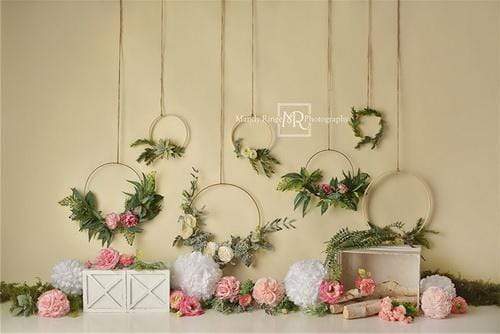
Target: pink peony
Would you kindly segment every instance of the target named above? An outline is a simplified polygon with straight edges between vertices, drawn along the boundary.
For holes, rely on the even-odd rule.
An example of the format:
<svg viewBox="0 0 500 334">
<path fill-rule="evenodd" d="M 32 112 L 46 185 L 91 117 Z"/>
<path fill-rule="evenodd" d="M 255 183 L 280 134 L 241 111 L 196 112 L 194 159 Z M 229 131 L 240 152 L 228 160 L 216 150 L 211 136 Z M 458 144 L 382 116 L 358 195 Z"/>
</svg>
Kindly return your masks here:
<svg viewBox="0 0 500 334">
<path fill-rule="evenodd" d="M 115 250 L 112 248 L 103 248 L 105 249 L 101 249 L 97 257 L 93 263 L 93 264 L 92 268 L 102 270 L 107 270 L 114 269 L 118 263 L 120 259 L 120 257 L 119 252 Z"/>
<path fill-rule="evenodd" d="M 179 290 L 177 290 L 170 293 L 170 308 L 173 310 L 178 311 L 180 306 L 181 301 L 182 301 L 185 296 L 183 292 Z"/>
<path fill-rule="evenodd" d="M 130 211 L 128 211 L 120 215 L 120 220 L 124 227 L 132 227 L 136 226 L 139 222 L 139 220 L 137 216 L 133 213 Z"/>
<path fill-rule="evenodd" d="M 245 308 L 251 305 L 253 299 L 251 294 L 247 294 L 239 296 L 238 301 L 239 305 L 244 308 Z"/>
<path fill-rule="evenodd" d="M 425 315 L 430 318 L 437 319 L 442 319 L 448 316 L 451 311 L 452 305 L 451 298 L 442 288 L 436 287 L 428 287 L 424 292 L 421 299 L 421 307 Z"/>
<path fill-rule="evenodd" d="M 47 317 L 54 318 L 61 317 L 67 314 L 70 310 L 70 304 L 65 294 L 58 289 L 54 289 L 46 292 L 39 296 L 38 301 L 37 300 L 38 315 L 42 317 Z"/>
<path fill-rule="evenodd" d="M 357 279 L 355 282 L 356 287 L 360 290 L 361 294 L 365 296 L 368 296 L 374 293 L 376 285 L 375 281 L 371 278 L 364 278 L 360 279 Z"/>
<path fill-rule="evenodd" d="M 112 230 L 119 226 L 120 220 L 121 220 L 120 215 L 119 215 L 115 213 L 110 213 L 106 215 L 105 219 L 105 223 L 108 228 Z"/>
<path fill-rule="evenodd" d="M 344 194 L 348 192 L 349 190 L 349 189 L 345 184 L 341 183 L 339 185 L 338 183 L 337 189 L 340 194 Z"/>
<path fill-rule="evenodd" d="M 194 297 L 188 296 L 184 296 L 181 301 L 179 305 L 179 310 L 178 314 L 181 316 L 197 316 L 203 314 L 204 312 L 198 299 Z"/>
<path fill-rule="evenodd" d="M 321 184 L 321 188 L 323 192 L 327 195 L 331 194 L 333 190 L 331 186 L 329 184 L 325 183 L 323 184 Z"/>
<path fill-rule="evenodd" d="M 240 287 L 240 282 L 233 276 L 225 276 L 220 279 L 216 286 L 215 295 L 218 298 L 224 300 L 228 300 L 232 302 L 237 301 Z"/>
<path fill-rule="evenodd" d="M 127 267 L 133 265 L 135 261 L 135 256 L 131 255 L 123 254 L 121 254 L 119 260 L 119 264 L 124 267 Z"/>
<path fill-rule="evenodd" d="M 453 298 L 452 300 L 452 304 L 451 313 L 458 314 L 463 314 L 467 312 L 468 310 L 468 305 L 465 299 L 462 297 L 456 296 L 458 297 Z"/>
<path fill-rule="evenodd" d="M 334 304 L 337 302 L 344 292 L 344 286 L 340 282 L 334 281 L 323 280 L 320 286 L 319 291 L 319 299 L 323 302 L 330 304 Z"/>
<path fill-rule="evenodd" d="M 270 278 L 260 278 L 255 284 L 253 290 L 253 297 L 258 304 L 265 305 L 273 307 L 278 305 L 284 297 L 285 291 L 283 284 L 274 279 Z"/>
</svg>

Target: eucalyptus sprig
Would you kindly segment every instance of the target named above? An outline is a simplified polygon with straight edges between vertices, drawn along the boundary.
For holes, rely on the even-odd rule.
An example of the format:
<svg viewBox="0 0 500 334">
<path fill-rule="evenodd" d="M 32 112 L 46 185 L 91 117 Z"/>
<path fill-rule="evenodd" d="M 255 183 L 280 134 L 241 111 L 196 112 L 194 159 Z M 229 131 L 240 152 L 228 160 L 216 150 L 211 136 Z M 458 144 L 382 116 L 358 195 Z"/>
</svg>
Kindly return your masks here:
<svg viewBox="0 0 500 334">
<path fill-rule="evenodd" d="M 365 230 L 351 230 L 348 228 L 342 228 L 326 242 L 326 254 L 325 265 L 328 269 L 332 279 L 338 280 L 341 274 L 340 255 L 342 251 L 350 249 L 361 249 L 386 245 L 406 245 L 413 246 L 420 245 L 426 248 L 432 247 L 427 235 L 439 233 L 423 226 L 424 222 L 423 218 L 419 218 L 416 225 L 410 230 L 406 231 L 402 222 L 396 222 L 384 227 L 380 227 L 372 223 L 368 222 L 369 229 Z"/>
<path fill-rule="evenodd" d="M 182 157 L 185 152 L 185 147 L 177 145 L 172 141 L 168 139 L 161 139 L 157 140 L 144 138 L 142 139 L 138 139 L 131 144 L 131 147 L 134 147 L 146 145 L 146 147 L 136 160 L 140 163 L 144 161 L 148 165 L 149 165 L 160 159 L 173 159 L 177 158 Z"/>
<path fill-rule="evenodd" d="M 104 244 L 110 245 L 116 233 L 123 233 L 128 243 L 132 246 L 136 234 L 143 231 L 142 225 L 156 217 L 161 210 L 161 205 L 163 197 L 156 192 L 156 186 L 155 173 L 153 172 L 147 175 L 143 174 L 140 182 L 136 181 L 127 181 L 134 186 L 135 193 L 124 193 L 126 196 L 124 212 L 131 212 L 138 218 L 138 225 L 128 227 L 120 225 L 114 229 L 110 229 L 105 223 L 105 219 L 97 206 L 97 198 L 91 190 L 84 194 L 72 187 L 72 193 L 59 202 L 60 205 L 69 207 L 71 212 L 70 219 L 79 223 L 79 231 L 87 231 L 89 239 L 96 238 Z"/>
<path fill-rule="evenodd" d="M 321 214 L 324 214 L 330 206 L 356 211 L 360 198 L 364 193 L 370 181 L 370 177 L 367 173 L 363 173 L 358 169 L 357 173 L 353 175 L 349 172 L 343 172 L 343 179 L 331 178 L 330 182 L 321 184 L 320 182 L 323 177 L 321 170 L 317 169 L 312 172 L 303 167 L 298 173 L 289 173 L 282 176 L 277 188 L 280 191 L 292 191 L 297 192 L 294 201 L 294 210 L 302 206 L 302 217 L 306 214 L 310 204 L 315 200 L 316 202 L 315 206 L 321 208 Z"/>
<path fill-rule="evenodd" d="M 237 158 L 247 158 L 250 164 L 255 171 L 259 174 L 263 174 L 269 178 L 276 172 L 276 165 L 280 165 L 280 162 L 277 158 L 273 156 L 268 148 L 257 149 L 249 148 L 242 148 L 242 144 L 243 138 L 235 139 L 233 143 L 235 153 Z"/>
<path fill-rule="evenodd" d="M 378 146 L 384 132 L 384 128 L 385 122 L 382 113 L 376 110 L 367 107 L 363 109 L 358 110 L 352 107 L 351 112 L 351 118 L 349 124 L 353 131 L 355 136 L 361 139 L 354 148 L 359 149 L 364 145 L 371 143 L 371 150 Z M 360 127 L 361 125 L 361 119 L 364 117 L 371 117 L 369 116 L 379 117 L 379 130 L 373 137 L 364 135 L 363 134 Z"/>
</svg>

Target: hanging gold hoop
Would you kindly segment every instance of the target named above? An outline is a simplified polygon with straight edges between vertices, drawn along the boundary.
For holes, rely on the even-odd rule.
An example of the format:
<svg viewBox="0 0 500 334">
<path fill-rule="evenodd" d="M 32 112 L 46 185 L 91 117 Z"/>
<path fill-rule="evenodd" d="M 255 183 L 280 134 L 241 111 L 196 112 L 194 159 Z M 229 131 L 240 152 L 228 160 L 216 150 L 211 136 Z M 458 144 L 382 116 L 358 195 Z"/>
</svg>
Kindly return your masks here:
<svg viewBox="0 0 500 334">
<path fill-rule="evenodd" d="M 240 126 L 248 121 L 253 119 L 260 120 L 266 124 L 268 128 L 270 137 L 270 141 L 266 149 L 271 150 L 275 143 L 276 138 L 274 130 L 272 125 L 261 116 L 253 115 L 249 116 L 244 116 L 235 123 L 232 129 L 231 134 L 231 141 L 233 145 L 234 146 L 235 146 L 236 140 L 236 132 L 237 130 Z"/>
<path fill-rule="evenodd" d="M 323 153 L 327 152 L 331 152 L 341 156 L 342 157 L 347 161 L 350 167 L 352 173 L 354 174 L 354 165 L 349 157 L 344 153 L 340 151 L 333 149 L 329 149 L 324 149 L 317 152 L 312 155 L 307 161 L 305 167 L 307 169 L 311 161 L 317 156 Z"/>
<path fill-rule="evenodd" d="M 235 184 L 230 183 L 220 182 L 221 183 L 217 183 L 206 186 L 198 191 L 194 196 L 192 199 L 191 204 L 193 204 L 198 197 L 204 192 L 211 188 L 219 186 L 227 186 L 235 188 L 245 193 L 247 196 L 253 203 L 255 207 L 258 214 L 258 223 L 257 227 L 260 228 L 261 226 L 261 216 L 262 216 L 260 208 L 256 200 L 250 192 L 242 187 Z"/>
<path fill-rule="evenodd" d="M 419 231 L 423 229 L 430 219 L 432 215 L 433 209 L 433 201 L 432 192 L 428 184 L 423 178 L 418 175 L 408 171 L 394 170 L 383 173 L 380 175 L 369 184 L 365 191 L 362 201 L 362 216 L 365 221 L 369 221 L 368 208 L 369 197 L 372 192 L 373 188 L 379 183 L 388 178 L 392 176 L 399 175 L 407 175 L 412 177 L 418 181 L 424 188 L 427 198 L 427 211 L 425 216 L 424 221 Z"/>
<path fill-rule="evenodd" d="M 165 115 L 161 115 L 154 119 L 149 128 L 149 137 L 152 141 L 153 139 L 155 129 L 158 124 L 162 119 L 171 118 L 175 118 L 179 120 L 183 125 L 185 129 L 185 138 L 183 143 L 181 146 L 185 149 L 189 143 L 190 139 L 190 129 L 188 124 L 186 120 L 182 117 L 178 115 L 174 114 L 163 114 Z"/>
<path fill-rule="evenodd" d="M 128 169 L 134 173 L 137 177 L 139 179 L 141 178 L 140 173 L 137 171 L 132 167 L 126 164 L 119 162 L 108 162 L 100 165 L 93 169 L 89 174 L 85 182 L 83 194 L 86 194 L 89 188 L 90 182 L 93 176 L 101 169 L 108 166 L 117 166 L 124 167 Z"/>
</svg>

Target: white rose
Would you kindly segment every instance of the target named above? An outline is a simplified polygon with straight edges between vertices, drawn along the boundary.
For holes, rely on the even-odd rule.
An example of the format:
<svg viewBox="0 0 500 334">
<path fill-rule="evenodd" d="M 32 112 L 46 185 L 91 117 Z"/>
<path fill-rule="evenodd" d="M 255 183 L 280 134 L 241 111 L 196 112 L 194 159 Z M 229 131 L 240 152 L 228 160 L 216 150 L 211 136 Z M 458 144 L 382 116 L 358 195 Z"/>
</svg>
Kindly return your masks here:
<svg viewBox="0 0 500 334">
<path fill-rule="evenodd" d="M 257 243 L 261 240 L 260 233 L 259 231 L 253 231 L 251 234 L 251 242 L 256 243 Z"/>
<path fill-rule="evenodd" d="M 234 255 L 233 251 L 230 247 L 224 246 L 220 246 L 222 247 L 219 247 L 217 254 L 221 262 L 226 263 L 230 262 L 232 259 Z"/>
<path fill-rule="evenodd" d="M 216 242 L 208 242 L 205 247 L 204 251 L 205 255 L 212 257 L 217 253 L 218 245 Z"/>
<path fill-rule="evenodd" d="M 197 224 L 197 220 L 196 217 L 190 214 L 186 214 L 183 216 L 183 220 L 184 224 L 192 228 L 195 228 Z"/>
<path fill-rule="evenodd" d="M 189 238 L 193 233 L 194 232 L 193 228 L 187 225 L 188 224 L 183 224 L 180 236 L 185 240 Z"/>
</svg>

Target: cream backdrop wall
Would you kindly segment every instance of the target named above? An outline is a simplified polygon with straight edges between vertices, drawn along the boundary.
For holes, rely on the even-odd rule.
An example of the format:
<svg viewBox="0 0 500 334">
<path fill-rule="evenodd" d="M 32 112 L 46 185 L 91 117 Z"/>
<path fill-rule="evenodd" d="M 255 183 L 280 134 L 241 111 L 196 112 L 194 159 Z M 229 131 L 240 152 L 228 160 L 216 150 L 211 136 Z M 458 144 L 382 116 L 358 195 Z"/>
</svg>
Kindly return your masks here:
<svg viewBox="0 0 500 334">
<path fill-rule="evenodd" d="M 23 280 L 37 276 L 48 278 L 52 264 L 63 258 L 93 258 L 101 245 L 89 241 L 68 218 L 68 211 L 56 204 L 74 185 L 82 189 L 85 177 L 96 165 L 114 159 L 116 131 L 116 80 L 118 1 L 2 1 L 2 216 L 2 280 Z M 431 226 L 442 233 L 434 238 L 434 250 L 425 252 L 424 268 L 438 268 L 460 273 L 467 277 L 500 279 L 498 255 L 500 250 L 499 199 L 499 63 L 500 3 L 496 1 L 402 1 L 402 36 L 401 167 L 421 174 L 432 187 L 436 204 Z M 165 195 L 164 209 L 138 239 L 137 246 L 148 259 L 173 260 L 188 249 L 175 249 L 170 246 L 178 230 L 180 193 L 188 184 L 190 166 L 200 167 L 202 186 L 218 181 L 219 119 L 219 1 L 167 1 L 166 14 L 166 85 L 167 111 L 184 115 L 190 125 L 193 136 L 184 159 L 156 163 L 160 192 Z M 323 258 L 324 242 L 342 226 L 364 228 L 361 213 L 333 210 L 322 217 L 316 211 L 302 219 L 290 210 L 293 195 L 275 191 L 278 175 L 269 180 L 255 175 L 245 161 L 235 159 L 227 137 L 238 115 L 250 113 L 250 10 L 249 1 L 227 1 L 226 67 L 225 180 L 246 187 L 257 197 L 266 220 L 285 215 L 298 218 L 297 229 L 272 236 L 276 251 L 260 254 L 255 268 L 238 270 L 238 275 L 255 278 L 263 274 L 282 278 L 291 262 L 306 258 Z M 258 1 L 256 36 L 256 109 L 258 114 L 275 115 L 278 102 L 311 102 L 313 115 L 326 115 L 326 1 Z M 150 170 L 134 162 L 139 150 L 127 147 L 135 139 L 145 135 L 150 122 L 159 112 L 159 1 L 125 1 L 122 160 L 144 171 Z M 374 56 L 374 105 L 386 114 L 387 132 L 379 150 L 354 150 L 355 139 L 346 123 L 333 126 L 333 146 L 349 154 L 357 166 L 375 176 L 395 167 L 395 2 L 374 0 L 373 34 Z M 351 105 L 362 106 L 365 102 L 367 15 L 367 1 L 340 1 L 334 3 L 334 115 L 348 117 Z M 395 178 L 378 187 L 369 209 L 375 222 L 383 225 L 400 219 L 412 225 L 418 216 L 424 214 L 424 194 L 410 178 Z M 256 216 L 250 204 L 241 193 L 222 189 L 207 193 L 201 200 L 210 212 L 208 228 L 220 237 L 245 233 L 255 226 Z M 312 153 L 326 146 L 326 125 L 314 123 L 311 138 L 279 138 L 274 151 L 282 161 L 279 174 L 298 169 Z M 91 182 L 104 211 L 122 209 L 124 178 L 131 177 L 119 170 L 106 170 Z M 333 175 L 343 166 L 326 155 L 313 163 Z M 159 134 L 182 140 L 182 128 L 174 122 L 161 125 Z M 263 132 L 245 130 L 247 140 L 266 141 Z M 121 239 L 114 247 L 132 252 Z"/>
</svg>

